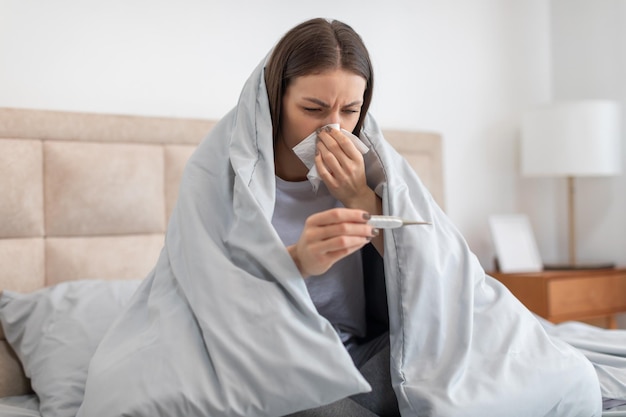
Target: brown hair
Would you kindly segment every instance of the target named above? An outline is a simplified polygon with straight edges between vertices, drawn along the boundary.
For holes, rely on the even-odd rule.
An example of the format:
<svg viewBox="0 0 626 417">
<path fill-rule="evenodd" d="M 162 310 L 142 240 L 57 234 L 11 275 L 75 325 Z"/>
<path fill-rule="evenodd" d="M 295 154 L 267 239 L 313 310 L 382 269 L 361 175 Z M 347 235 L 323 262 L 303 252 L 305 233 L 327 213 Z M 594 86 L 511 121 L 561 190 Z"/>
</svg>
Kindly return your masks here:
<svg viewBox="0 0 626 417">
<path fill-rule="evenodd" d="M 303 22 L 287 32 L 275 47 L 265 68 L 265 78 L 273 127 L 274 141 L 280 133 L 282 101 L 285 91 L 291 81 L 296 77 L 319 73 L 327 70 L 339 68 L 352 72 L 366 79 L 366 84 L 360 116 L 353 133 L 358 136 L 371 102 L 373 89 L 373 70 L 368 51 L 359 35 L 348 25 L 339 21 L 317 18 Z"/>
</svg>

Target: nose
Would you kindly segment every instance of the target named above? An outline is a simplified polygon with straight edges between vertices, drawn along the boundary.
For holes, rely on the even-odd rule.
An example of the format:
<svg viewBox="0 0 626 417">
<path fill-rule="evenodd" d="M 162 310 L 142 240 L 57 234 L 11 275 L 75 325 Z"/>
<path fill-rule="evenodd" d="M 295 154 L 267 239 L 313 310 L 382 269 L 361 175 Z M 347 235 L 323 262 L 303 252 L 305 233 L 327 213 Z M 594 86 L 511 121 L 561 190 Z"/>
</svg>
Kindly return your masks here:
<svg viewBox="0 0 626 417">
<path fill-rule="evenodd" d="M 341 121 L 340 112 L 338 111 L 331 111 L 326 119 L 326 124 L 339 124 L 341 127 Z"/>
</svg>

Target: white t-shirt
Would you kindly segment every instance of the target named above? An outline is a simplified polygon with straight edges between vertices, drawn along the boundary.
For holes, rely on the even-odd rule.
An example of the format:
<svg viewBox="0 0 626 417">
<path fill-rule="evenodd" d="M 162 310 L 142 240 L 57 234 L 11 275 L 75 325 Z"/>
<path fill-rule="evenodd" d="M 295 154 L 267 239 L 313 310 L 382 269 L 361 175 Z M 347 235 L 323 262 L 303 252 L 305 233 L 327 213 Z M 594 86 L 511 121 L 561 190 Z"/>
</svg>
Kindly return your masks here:
<svg viewBox="0 0 626 417">
<path fill-rule="evenodd" d="M 360 250 L 335 263 L 327 272 L 321 275 L 308 277 L 305 281 L 309 294 L 318 312 L 328 320 L 339 332 L 341 339 L 345 342 L 352 336 L 361 337 L 365 335 L 365 300 L 363 282 L 363 273 Z M 298 240 L 304 227 L 305 220 L 312 214 L 337 207 L 343 207 L 341 203 L 334 198 L 322 182 L 316 194 L 312 189 L 310 181 L 294 182 L 289 182 L 276 177 L 276 202 L 272 222 L 285 246 L 295 244 Z"/>
</svg>

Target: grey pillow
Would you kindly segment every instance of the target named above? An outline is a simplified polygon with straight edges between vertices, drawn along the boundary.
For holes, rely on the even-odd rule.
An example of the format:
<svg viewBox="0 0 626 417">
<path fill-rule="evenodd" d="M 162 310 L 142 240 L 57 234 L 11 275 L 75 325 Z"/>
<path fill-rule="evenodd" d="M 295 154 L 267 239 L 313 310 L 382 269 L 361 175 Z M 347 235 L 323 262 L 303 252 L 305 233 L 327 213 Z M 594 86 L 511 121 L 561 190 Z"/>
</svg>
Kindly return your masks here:
<svg viewBox="0 0 626 417">
<path fill-rule="evenodd" d="M 0 298 L 0 318 L 7 340 L 19 358 L 35 392 L 39 398 L 41 416 L 75 417 L 83 398 L 89 362 L 106 331 L 140 285 L 140 280 L 107 281 L 101 280 L 83 280 L 62 283 L 27 294 L 22 294 L 4 290 Z"/>
</svg>

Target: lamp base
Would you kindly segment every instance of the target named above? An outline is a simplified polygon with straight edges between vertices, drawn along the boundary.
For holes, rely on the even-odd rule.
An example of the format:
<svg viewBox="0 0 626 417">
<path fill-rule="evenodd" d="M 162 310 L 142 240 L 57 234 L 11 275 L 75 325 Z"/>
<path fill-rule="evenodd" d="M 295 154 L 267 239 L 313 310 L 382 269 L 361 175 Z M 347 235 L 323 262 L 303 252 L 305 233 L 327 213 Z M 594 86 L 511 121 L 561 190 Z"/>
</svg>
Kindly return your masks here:
<svg viewBox="0 0 626 417">
<path fill-rule="evenodd" d="M 544 264 L 543 267 L 545 271 L 552 270 L 585 270 L 608 269 L 615 269 L 615 263 L 590 263 L 580 264 Z"/>
</svg>

